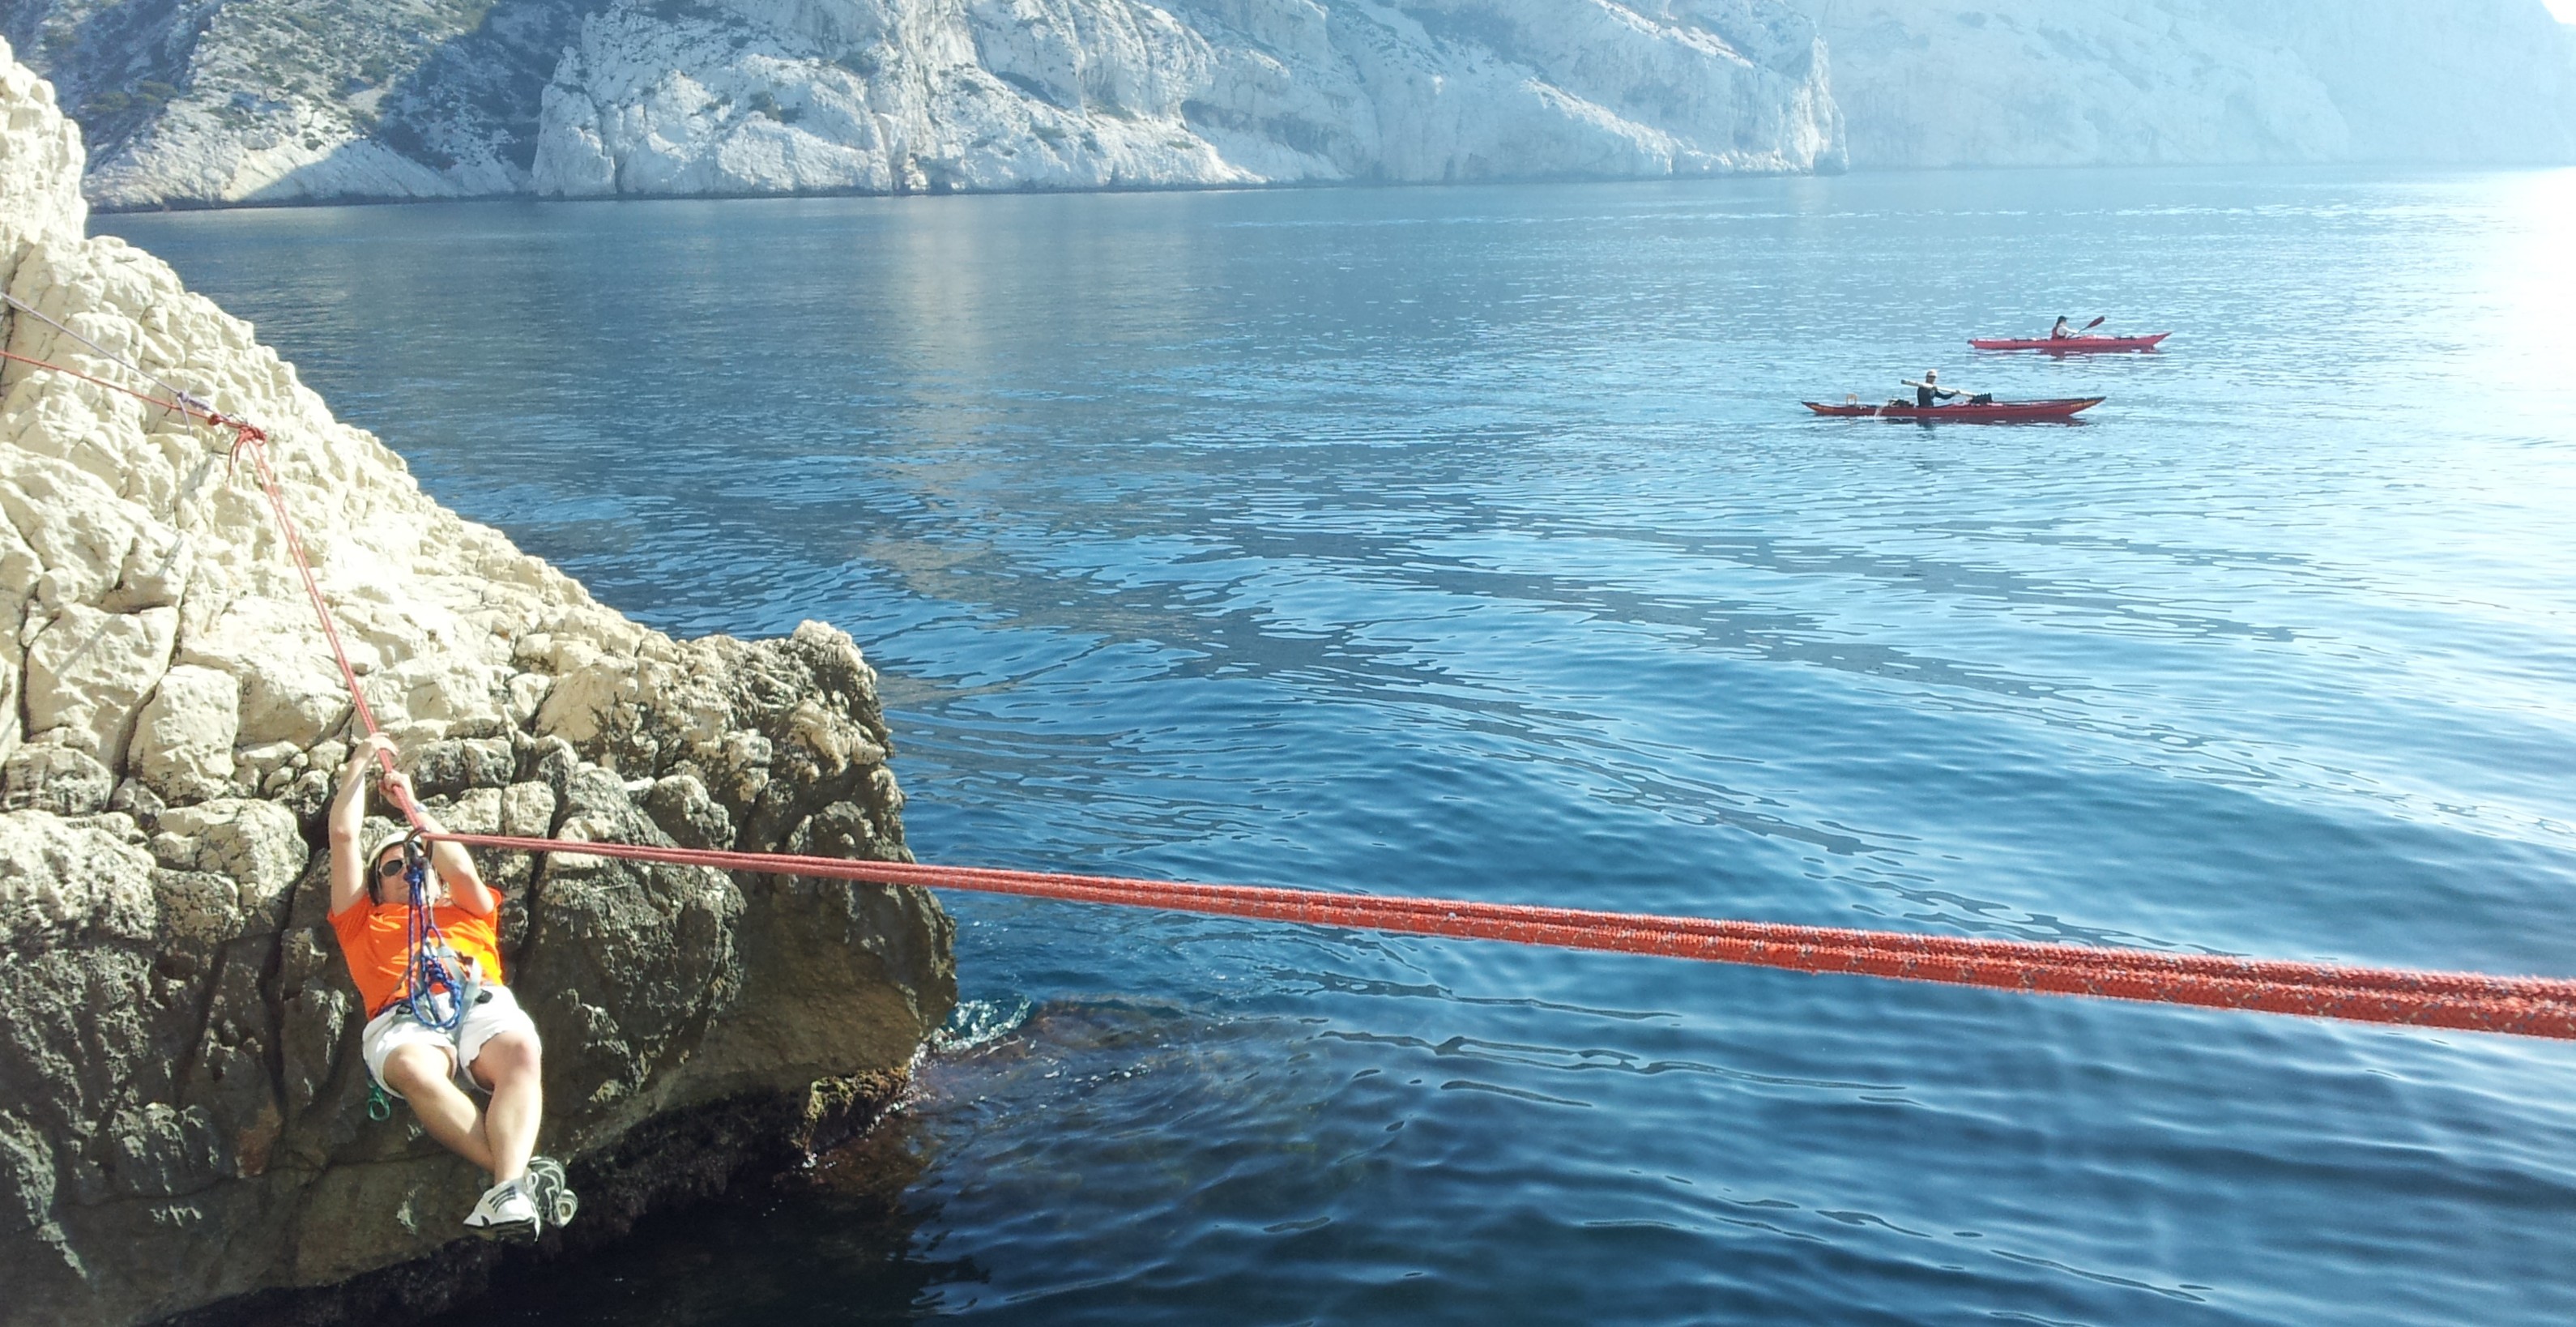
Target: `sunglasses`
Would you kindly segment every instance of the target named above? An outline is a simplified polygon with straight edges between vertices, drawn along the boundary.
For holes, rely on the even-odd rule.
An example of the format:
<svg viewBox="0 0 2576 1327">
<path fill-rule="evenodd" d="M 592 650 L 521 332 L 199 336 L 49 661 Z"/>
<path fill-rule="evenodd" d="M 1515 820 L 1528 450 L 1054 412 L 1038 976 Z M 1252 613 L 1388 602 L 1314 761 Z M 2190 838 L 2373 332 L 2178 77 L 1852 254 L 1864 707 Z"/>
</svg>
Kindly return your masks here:
<svg viewBox="0 0 2576 1327">
<path fill-rule="evenodd" d="M 399 877 L 404 873 L 406 866 L 405 860 L 399 856 L 380 863 L 376 871 L 380 879 L 391 880 Z"/>
</svg>

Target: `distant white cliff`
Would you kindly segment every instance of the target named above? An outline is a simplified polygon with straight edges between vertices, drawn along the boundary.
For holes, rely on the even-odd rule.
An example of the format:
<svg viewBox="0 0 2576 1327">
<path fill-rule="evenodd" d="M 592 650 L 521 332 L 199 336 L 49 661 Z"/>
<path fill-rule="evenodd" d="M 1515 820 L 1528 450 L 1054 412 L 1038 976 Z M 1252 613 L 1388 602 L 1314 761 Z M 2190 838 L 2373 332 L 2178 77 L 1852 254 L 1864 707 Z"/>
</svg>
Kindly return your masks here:
<svg viewBox="0 0 2576 1327">
<path fill-rule="evenodd" d="M 2530 163 L 2576 162 L 2576 39 L 2536 0 L 2112 0 L 1796 0 L 1827 39 L 1854 168 L 2364 161 Z"/>
<path fill-rule="evenodd" d="M 575 196 L 1220 186 L 1241 184 L 1654 177 L 1872 167 L 2371 161 L 2576 162 L 2576 43 L 2539 0 L 1399 0 L 413 0 L 382 6 L 331 0 L 0 0 L 0 33 L 52 80 L 93 144 L 87 197 L 110 208 L 537 193 Z"/>
<path fill-rule="evenodd" d="M 1181 0 L 1160 8 L 1133 0 L 726 0 L 676 17 L 630 1 L 589 18 L 545 93 L 532 176 L 537 192 L 568 195 L 1100 188 L 1358 180 L 1427 181 L 1539 176 L 1629 177 L 1811 169 L 1834 161 L 1839 142 L 1813 27 L 1775 0 L 1411 0 L 1400 7 L 1338 0 Z"/>
<path fill-rule="evenodd" d="M 1206 186 L 1269 182 L 1651 176 L 1838 168 L 1840 134 L 1815 26 L 1785 0 L 996 0 L 425 0 L 401 6 L 351 6 L 335 0 L 209 0 L 190 6 L 136 6 L 113 0 L 0 0 L 0 30 L 54 80 L 95 141 L 89 196 L 103 208 L 536 192 L 574 195 Z"/>
</svg>

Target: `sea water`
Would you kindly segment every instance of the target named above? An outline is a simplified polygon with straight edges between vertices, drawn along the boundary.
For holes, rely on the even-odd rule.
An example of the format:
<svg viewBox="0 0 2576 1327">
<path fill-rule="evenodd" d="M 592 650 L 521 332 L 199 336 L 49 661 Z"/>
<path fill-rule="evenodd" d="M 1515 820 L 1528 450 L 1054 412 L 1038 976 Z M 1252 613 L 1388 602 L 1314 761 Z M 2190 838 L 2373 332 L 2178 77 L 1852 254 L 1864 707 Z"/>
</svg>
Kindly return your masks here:
<svg viewBox="0 0 2576 1327">
<path fill-rule="evenodd" d="M 419 206 L 100 218 L 248 318 L 349 418 L 403 452 L 429 491 L 672 633 L 777 634 L 816 617 L 851 631 L 884 677 L 912 846 L 927 860 L 2503 972 L 2576 974 L 2576 175 L 2159 171 L 1886 175 L 1662 184 L 1079 196 Z M 897 1122 L 796 1182 L 654 1219 L 613 1251 L 508 1283 L 454 1321 L 773 1326 L 951 1317 L 998 1323 L 2562 1323 L 2576 1318 L 2576 1046 L 953 895 L 964 1007 Z M 1808 418 L 1800 398 L 1882 400 L 1928 368 L 1999 396 L 2108 396 L 2079 426 L 1934 427 Z M 2174 335 L 2159 354 L 2062 359 L 1970 353 L 1967 336 L 2038 333 L 2057 315 Z"/>
</svg>

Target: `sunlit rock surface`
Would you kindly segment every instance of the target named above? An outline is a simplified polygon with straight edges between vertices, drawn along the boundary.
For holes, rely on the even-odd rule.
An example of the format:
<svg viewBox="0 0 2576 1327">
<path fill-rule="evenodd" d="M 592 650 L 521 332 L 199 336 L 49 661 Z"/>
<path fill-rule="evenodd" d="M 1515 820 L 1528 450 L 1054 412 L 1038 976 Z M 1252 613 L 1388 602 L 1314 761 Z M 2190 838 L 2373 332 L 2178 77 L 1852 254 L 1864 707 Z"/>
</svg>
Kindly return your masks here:
<svg viewBox="0 0 2576 1327">
<path fill-rule="evenodd" d="M 108 208 L 519 194 L 570 196 L 1053 189 L 1661 176 L 1898 167 L 2362 161 L 2557 162 L 2576 160 L 2576 42 L 2538 0 L 2092 0 L 1008 0 L 290 0 L 209 0 L 185 7 L 106 0 L 0 0 L 0 31 L 57 83 L 96 147 L 87 196 Z"/>
<path fill-rule="evenodd" d="M 1823 65 L 1808 24 L 1770 0 L 1634 4 L 1611 0 L 1425 0 L 1401 6 L 1310 0 L 1187 0 L 1161 8 L 1128 0 L 877 0 L 737 0 L 676 21 L 628 4 L 592 17 L 546 93 L 533 174 L 538 191 L 561 194 L 758 192 L 834 188 L 880 191 L 1207 185 L 1358 180 L 1427 181 L 1549 176 L 1628 177 L 1810 169 L 1839 160 Z"/>
<path fill-rule="evenodd" d="M 267 507 L 223 435 L 91 383 L 12 362 L 0 378 L 0 985 L 0 1323 L 133 1324 L 254 1292 L 330 1291 L 363 1310 L 372 1285 L 428 1302 L 482 1273 L 496 1246 L 453 1249 L 483 1177 L 427 1140 L 406 1115 L 370 1124 L 357 1037 L 364 1018 L 325 922 L 321 814 L 351 733 L 351 704 Z M 244 323 L 183 288 L 167 266 L 118 240 L 83 236 L 80 141 L 51 93 L 0 44 L 0 286 L 56 323 L 271 430 L 277 468 L 370 698 L 432 807 L 459 830 L 906 859 L 874 674 L 846 635 L 812 622 L 784 641 L 675 640 L 631 622 L 501 535 L 440 508 L 375 437 L 343 424 Z M 510 976 L 546 1038 L 547 1150 L 567 1157 L 591 1196 L 580 1231 L 612 1232 L 649 1204 L 868 1117 L 893 1091 L 954 998 L 947 918 L 919 891 L 756 878 L 571 855 L 484 861 L 513 899 L 503 921 Z M 0 314 L 8 351 L 110 378 L 127 372 L 35 316 Z"/>
<path fill-rule="evenodd" d="M 619 0 L 407 0 L 359 7 L 314 0 L 212 0 L 203 6 L 143 8 L 104 0 L 0 0 L 0 29 L 61 85 L 98 146 L 88 196 L 107 207 L 499 194 L 742 193 L 1229 185 L 1268 182 L 1657 176 L 1838 167 L 1840 136 L 1813 25 L 1783 0 L 1274 0 Z"/>
</svg>

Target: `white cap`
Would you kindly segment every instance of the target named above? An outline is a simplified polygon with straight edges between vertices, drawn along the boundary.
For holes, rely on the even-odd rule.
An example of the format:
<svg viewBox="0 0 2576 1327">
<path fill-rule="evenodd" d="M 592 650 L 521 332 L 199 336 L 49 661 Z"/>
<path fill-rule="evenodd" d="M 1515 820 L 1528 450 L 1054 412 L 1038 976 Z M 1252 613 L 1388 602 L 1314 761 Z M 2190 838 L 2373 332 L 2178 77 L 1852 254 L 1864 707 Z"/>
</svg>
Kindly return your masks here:
<svg viewBox="0 0 2576 1327">
<path fill-rule="evenodd" d="M 371 865 L 383 856 L 387 850 L 403 843 L 409 836 L 409 830 L 400 830 L 389 834 L 376 843 L 365 859 Z"/>
</svg>

